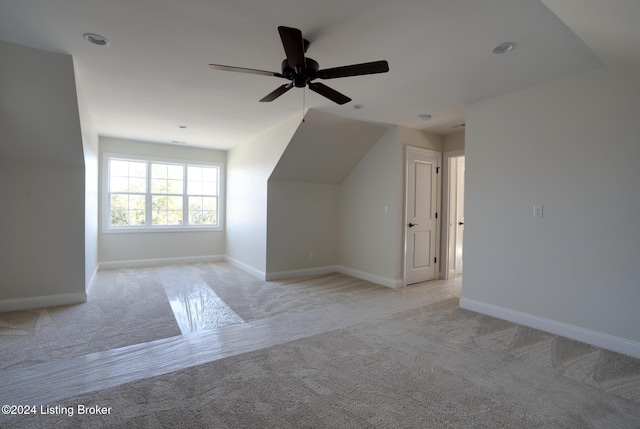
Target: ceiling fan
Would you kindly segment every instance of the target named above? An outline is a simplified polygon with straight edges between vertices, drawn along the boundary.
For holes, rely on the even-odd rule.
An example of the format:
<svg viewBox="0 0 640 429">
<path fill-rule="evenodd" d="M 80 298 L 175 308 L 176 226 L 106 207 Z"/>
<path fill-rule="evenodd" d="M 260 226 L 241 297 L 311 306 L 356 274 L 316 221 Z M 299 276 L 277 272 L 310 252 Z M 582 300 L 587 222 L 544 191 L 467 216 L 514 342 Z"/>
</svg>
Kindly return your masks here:
<svg viewBox="0 0 640 429">
<path fill-rule="evenodd" d="M 305 56 L 309 44 L 308 40 L 303 39 L 301 30 L 279 25 L 278 29 L 287 58 L 281 64 L 281 73 L 232 66 L 209 64 L 210 69 L 272 76 L 289 80 L 291 82 L 281 86 L 261 99 L 260 102 L 271 102 L 295 86 L 301 88 L 307 86 L 313 91 L 341 105 L 351 101 L 349 97 L 319 82 L 314 82 L 315 79 L 329 79 L 389 72 L 388 61 L 377 61 L 338 67 L 320 70 L 318 62 Z"/>
</svg>

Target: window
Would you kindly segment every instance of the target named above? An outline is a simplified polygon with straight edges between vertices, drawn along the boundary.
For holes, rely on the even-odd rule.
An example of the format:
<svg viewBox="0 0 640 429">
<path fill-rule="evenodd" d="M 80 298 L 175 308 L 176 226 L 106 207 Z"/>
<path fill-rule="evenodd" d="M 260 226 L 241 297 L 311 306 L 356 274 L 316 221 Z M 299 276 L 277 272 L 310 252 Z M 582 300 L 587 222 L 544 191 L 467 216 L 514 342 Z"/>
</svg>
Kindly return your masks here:
<svg viewBox="0 0 640 429">
<path fill-rule="evenodd" d="M 105 154 L 105 185 L 106 189 L 104 225 L 109 232 L 136 231 L 205 229 L 221 229 L 220 190 L 221 164 L 207 164 L 179 161 L 139 158 Z"/>
</svg>

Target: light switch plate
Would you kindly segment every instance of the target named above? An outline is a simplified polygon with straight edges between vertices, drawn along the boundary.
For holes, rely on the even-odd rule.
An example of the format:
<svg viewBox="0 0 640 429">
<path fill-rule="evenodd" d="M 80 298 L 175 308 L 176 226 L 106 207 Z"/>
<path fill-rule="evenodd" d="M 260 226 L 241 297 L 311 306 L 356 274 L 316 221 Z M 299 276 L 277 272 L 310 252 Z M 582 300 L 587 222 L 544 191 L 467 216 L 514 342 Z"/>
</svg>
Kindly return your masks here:
<svg viewBox="0 0 640 429">
<path fill-rule="evenodd" d="M 541 205 L 534 205 L 533 208 L 533 218 L 543 218 L 543 206 Z"/>
</svg>

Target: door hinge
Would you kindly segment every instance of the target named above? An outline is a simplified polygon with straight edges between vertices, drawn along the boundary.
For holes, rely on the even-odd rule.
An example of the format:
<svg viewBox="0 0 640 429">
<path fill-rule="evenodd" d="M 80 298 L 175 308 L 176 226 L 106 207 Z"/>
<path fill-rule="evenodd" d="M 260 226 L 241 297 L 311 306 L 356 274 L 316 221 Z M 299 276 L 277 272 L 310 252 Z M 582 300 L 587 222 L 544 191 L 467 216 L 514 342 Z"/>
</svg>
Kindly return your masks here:
<svg viewBox="0 0 640 429">
<path fill-rule="evenodd" d="M 438 212 L 436 212 L 435 215 L 435 219 L 439 218 L 438 217 Z"/>
<path fill-rule="evenodd" d="M 437 257 L 434 257 L 434 263 L 437 263 Z"/>
<path fill-rule="evenodd" d="M 440 167 L 436 167 L 436 174 L 439 174 Z"/>
</svg>

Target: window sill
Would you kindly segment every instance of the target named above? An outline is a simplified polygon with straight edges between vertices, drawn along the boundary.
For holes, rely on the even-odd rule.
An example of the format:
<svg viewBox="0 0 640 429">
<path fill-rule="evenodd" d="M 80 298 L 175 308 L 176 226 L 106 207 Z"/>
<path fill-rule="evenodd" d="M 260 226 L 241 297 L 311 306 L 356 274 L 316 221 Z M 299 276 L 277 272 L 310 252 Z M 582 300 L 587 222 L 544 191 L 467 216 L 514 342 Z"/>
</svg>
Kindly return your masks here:
<svg viewBox="0 0 640 429">
<path fill-rule="evenodd" d="M 125 227 L 121 228 L 115 227 L 111 227 L 103 228 L 103 234 L 119 234 L 142 233 L 173 233 L 178 232 L 182 233 L 195 232 L 219 232 L 223 231 L 223 228 L 218 226 L 214 227 L 210 226 L 195 226 L 187 227 L 157 226 L 155 227 Z"/>
</svg>

